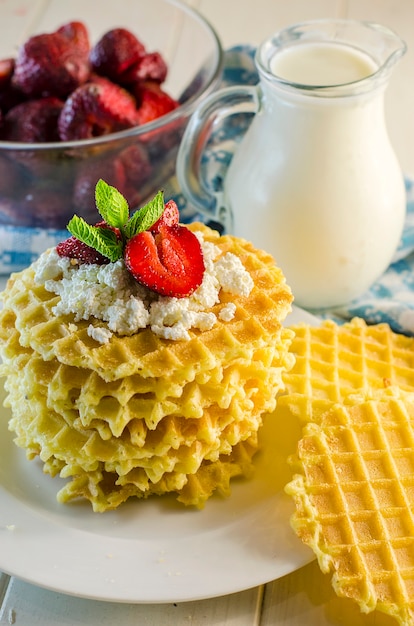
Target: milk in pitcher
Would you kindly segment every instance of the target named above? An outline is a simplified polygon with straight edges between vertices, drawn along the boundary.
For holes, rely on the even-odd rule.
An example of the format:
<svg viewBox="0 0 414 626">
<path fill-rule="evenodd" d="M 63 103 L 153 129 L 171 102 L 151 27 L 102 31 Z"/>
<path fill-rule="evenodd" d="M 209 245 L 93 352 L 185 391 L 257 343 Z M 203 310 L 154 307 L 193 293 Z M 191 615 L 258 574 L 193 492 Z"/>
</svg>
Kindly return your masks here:
<svg viewBox="0 0 414 626">
<path fill-rule="evenodd" d="M 184 192 L 194 206 L 209 218 L 222 223 L 225 229 L 272 253 L 291 286 L 296 303 L 306 308 L 331 307 L 344 304 L 359 296 L 374 283 L 391 262 L 401 237 L 406 209 L 404 179 L 387 133 L 384 112 L 384 94 L 393 68 L 406 50 L 406 45 L 393 31 L 381 25 L 353 20 L 312 20 L 288 27 L 274 34 L 260 45 L 254 58 L 260 79 L 257 86 L 241 85 L 221 89 L 207 97 L 192 116 L 183 136 L 177 160 L 177 177 Z M 216 191 L 201 167 L 203 152 L 212 134 L 224 118 L 242 112 L 254 113 L 253 119 L 241 141 L 237 143 L 223 186 Z"/>
<path fill-rule="evenodd" d="M 271 71 L 276 76 L 292 83 L 309 86 L 329 86 L 349 83 L 363 79 L 371 75 L 377 70 L 378 66 L 370 56 L 361 51 L 339 43 L 312 43 L 293 45 L 289 48 L 279 51 L 270 62 Z"/>
<path fill-rule="evenodd" d="M 253 122 L 242 149 L 235 154 L 226 179 L 225 194 L 234 216 L 234 234 L 251 239 L 256 245 L 272 252 L 285 274 L 298 304 L 311 308 L 340 305 L 361 294 L 387 267 L 401 235 L 405 209 L 405 193 L 400 169 L 394 154 L 390 149 L 383 118 L 383 89 L 379 86 L 377 96 L 362 93 L 326 98 L 317 93 L 303 95 L 284 87 L 283 81 L 301 86 L 336 86 L 356 82 L 374 74 L 378 68 L 372 58 L 360 51 L 344 45 L 332 43 L 300 43 L 277 53 L 270 64 L 271 72 L 282 81 L 276 89 L 263 85 L 263 105 Z"/>
</svg>

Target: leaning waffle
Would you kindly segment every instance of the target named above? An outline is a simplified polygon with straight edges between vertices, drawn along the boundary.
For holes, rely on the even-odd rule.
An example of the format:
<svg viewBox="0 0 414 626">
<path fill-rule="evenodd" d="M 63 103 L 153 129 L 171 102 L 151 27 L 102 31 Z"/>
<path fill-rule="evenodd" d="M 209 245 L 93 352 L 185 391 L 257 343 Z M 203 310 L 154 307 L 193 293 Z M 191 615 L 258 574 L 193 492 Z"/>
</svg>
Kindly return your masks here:
<svg viewBox="0 0 414 626">
<path fill-rule="evenodd" d="M 297 473 L 285 489 L 294 498 L 296 511 L 292 519 L 292 526 L 301 539 L 313 549 L 323 572 L 333 572 L 333 586 L 338 596 L 352 598 L 365 613 L 377 609 L 394 617 L 403 626 L 414 625 L 414 393 L 402 391 L 395 387 L 374 391 L 370 398 L 363 394 L 348 397 L 346 402 L 334 404 L 320 417 L 320 423 L 310 423 L 306 425 L 298 447 L 298 456 L 290 461 Z"/>
<path fill-rule="evenodd" d="M 293 333 L 281 327 L 283 319 L 290 309 L 292 297 L 281 273 L 269 255 L 255 249 L 247 242 L 230 236 L 222 237 L 200 224 L 193 229 L 202 230 L 205 240 L 214 242 L 224 253 L 230 251 L 238 256 L 255 283 L 249 297 L 221 292 L 219 302 L 210 309 L 217 315 L 217 323 L 210 331 L 190 330 L 189 341 L 173 341 L 157 336 L 147 327 L 131 336 L 113 335 L 108 343 L 100 344 L 88 335 L 88 326 L 99 322 L 93 319 L 76 321 L 73 315 L 55 315 L 53 309 L 59 297 L 35 283 L 33 266 L 12 277 L 3 295 L 4 306 L 0 316 L 0 346 L 4 363 L 1 372 L 6 376 L 7 404 L 13 409 L 9 427 L 16 433 L 16 443 L 26 449 L 29 458 L 39 456 L 47 473 L 69 479 L 57 496 L 63 502 L 81 496 L 90 500 L 96 512 L 114 508 L 131 496 L 146 497 L 152 494 L 177 493 L 179 501 L 200 506 L 215 491 L 228 494 L 230 479 L 236 475 L 246 475 L 251 471 L 253 455 L 257 449 L 257 432 L 262 422 L 262 415 L 274 409 L 278 392 L 282 387 L 282 373 L 294 363 L 289 349 Z M 230 301 L 237 305 L 234 319 L 225 322 L 220 320 L 219 311 Z"/>
<path fill-rule="evenodd" d="M 278 400 L 279 404 L 287 407 L 304 422 L 318 420 L 321 414 L 334 402 L 340 402 L 350 394 L 360 390 L 380 389 L 394 384 L 405 390 L 414 392 L 414 339 L 393 332 L 387 324 L 368 325 L 361 319 L 356 318 L 340 326 L 331 320 L 323 322 L 319 327 L 302 324 L 291 327 L 295 334 L 291 349 L 296 359 L 294 367 L 284 374 L 285 392 Z"/>
</svg>

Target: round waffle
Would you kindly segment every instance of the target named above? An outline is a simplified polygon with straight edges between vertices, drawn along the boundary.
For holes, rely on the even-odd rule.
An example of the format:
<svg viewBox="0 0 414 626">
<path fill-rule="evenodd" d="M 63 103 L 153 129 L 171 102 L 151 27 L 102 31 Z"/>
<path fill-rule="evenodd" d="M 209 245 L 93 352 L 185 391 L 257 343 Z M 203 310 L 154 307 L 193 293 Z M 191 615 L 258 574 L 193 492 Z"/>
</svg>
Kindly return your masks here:
<svg viewBox="0 0 414 626">
<path fill-rule="evenodd" d="M 295 472 L 293 479 L 286 487 L 286 491 L 293 497 L 296 508 L 291 525 L 300 538 L 313 549 L 323 572 L 333 572 L 332 584 L 338 596 L 352 598 L 365 613 L 376 609 L 392 616 L 403 626 L 411 626 L 414 622 L 414 393 L 401 390 L 395 386 L 368 394 L 349 395 L 343 403 L 335 403 L 323 413 L 318 423 L 309 423 L 304 427 L 303 436 L 299 442 L 297 456 L 290 460 Z"/>
<path fill-rule="evenodd" d="M 145 497 L 174 491 L 182 502 L 199 506 L 215 491 L 228 494 L 230 478 L 251 473 L 253 456 L 257 448 L 257 434 L 263 415 L 275 409 L 277 392 L 283 387 L 282 374 L 294 364 L 289 349 L 293 333 L 281 325 L 291 306 L 292 296 L 283 276 L 270 255 L 255 249 L 249 242 L 230 236 L 221 237 L 203 225 L 195 224 L 190 229 L 202 231 L 204 240 L 214 243 L 222 253 L 231 252 L 238 256 L 255 283 L 249 297 L 220 292 L 220 301 L 210 309 L 218 319 L 211 331 L 189 330 L 189 340 L 174 341 L 157 336 L 147 327 L 130 336 L 112 335 L 107 343 L 101 344 L 88 334 L 88 325 L 104 323 L 93 319 L 76 321 L 74 315 L 56 315 L 53 311 L 59 297 L 35 282 L 34 266 L 12 276 L 3 295 L 3 309 L 0 313 L 0 350 L 3 360 L 1 372 L 6 378 L 7 402 L 13 412 L 9 427 L 17 434 L 16 443 L 27 450 L 28 458 L 41 457 L 45 471 L 69 479 L 57 496 L 63 502 L 80 496 L 89 499 L 96 512 L 114 508 L 131 496 Z M 236 305 L 235 317 L 229 321 L 221 321 L 219 311 L 231 301 Z"/>
</svg>

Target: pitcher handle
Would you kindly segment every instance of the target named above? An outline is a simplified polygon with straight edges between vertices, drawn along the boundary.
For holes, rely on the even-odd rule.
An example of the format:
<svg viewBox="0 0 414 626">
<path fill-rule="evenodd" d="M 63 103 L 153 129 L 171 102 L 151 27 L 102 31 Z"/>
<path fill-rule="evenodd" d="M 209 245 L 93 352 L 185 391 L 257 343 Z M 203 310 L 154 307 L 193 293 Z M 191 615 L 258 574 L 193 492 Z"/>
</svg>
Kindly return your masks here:
<svg viewBox="0 0 414 626">
<path fill-rule="evenodd" d="M 225 118 L 236 113 L 255 113 L 259 110 L 260 104 L 257 86 L 236 86 L 224 88 L 208 96 L 192 115 L 184 133 L 177 156 L 176 171 L 178 182 L 183 193 L 198 211 L 213 221 L 221 224 L 226 232 L 232 232 L 232 217 L 230 209 L 225 204 L 222 191 L 212 191 L 209 187 L 207 178 L 203 175 L 201 164 L 203 153 L 212 133 Z"/>
</svg>

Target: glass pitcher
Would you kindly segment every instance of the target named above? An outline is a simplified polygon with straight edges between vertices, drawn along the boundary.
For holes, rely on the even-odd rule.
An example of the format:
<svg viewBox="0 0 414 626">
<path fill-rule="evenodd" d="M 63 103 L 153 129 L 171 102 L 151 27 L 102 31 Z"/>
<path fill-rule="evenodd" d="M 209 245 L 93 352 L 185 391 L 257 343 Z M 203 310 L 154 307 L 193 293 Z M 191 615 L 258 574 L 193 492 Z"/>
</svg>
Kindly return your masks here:
<svg viewBox="0 0 414 626">
<path fill-rule="evenodd" d="M 223 89 L 208 97 L 194 113 L 186 129 L 177 159 L 177 177 L 183 191 L 196 208 L 211 219 L 222 223 L 227 231 L 250 240 L 257 246 L 272 253 L 291 287 L 297 304 L 307 308 L 331 307 L 347 303 L 364 292 L 387 268 L 399 243 L 403 228 L 406 206 L 404 179 L 387 133 L 384 111 L 384 94 L 394 65 L 406 50 L 405 43 L 393 32 L 378 24 L 345 20 L 316 20 L 292 26 L 277 33 L 258 48 L 255 59 L 260 78 L 258 86 L 239 86 Z M 213 193 L 208 181 L 203 178 L 201 164 L 202 154 L 213 131 L 225 117 L 240 112 L 254 112 L 253 120 L 232 159 L 221 190 Z"/>
</svg>

